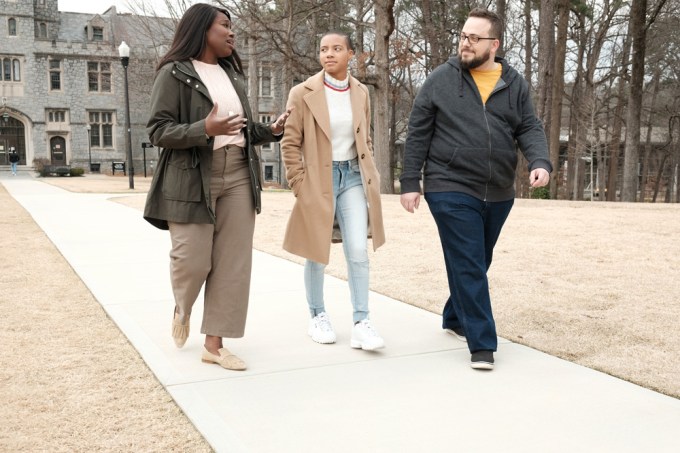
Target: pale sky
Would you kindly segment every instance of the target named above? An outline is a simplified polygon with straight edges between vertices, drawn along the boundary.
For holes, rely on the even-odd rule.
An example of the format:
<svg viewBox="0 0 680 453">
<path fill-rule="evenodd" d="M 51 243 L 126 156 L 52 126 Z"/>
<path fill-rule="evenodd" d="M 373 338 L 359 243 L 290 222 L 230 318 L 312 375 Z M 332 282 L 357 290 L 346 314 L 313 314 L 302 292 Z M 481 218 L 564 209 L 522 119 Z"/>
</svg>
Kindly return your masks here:
<svg viewBox="0 0 680 453">
<path fill-rule="evenodd" d="M 70 12 L 79 12 L 96 14 L 97 13 L 104 13 L 110 6 L 116 6 L 117 12 L 126 12 L 130 11 L 125 6 L 125 0 L 58 0 L 58 7 L 59 11 Z"/>
<path fill-rule="evenodd" d="M 130 12 L 129 8 L 126 7 L 127 0 L 58 0 L 58 10 L 64 12 L 78 12 L 96 14 L 101 14 L 103 13 L 112 6 L 115 6 L 118 12 L 121 13 Z M 156 5 L 161 16 L 165 9 L 163 0 L 141 0 L 150 5 Z"/>
</svg>

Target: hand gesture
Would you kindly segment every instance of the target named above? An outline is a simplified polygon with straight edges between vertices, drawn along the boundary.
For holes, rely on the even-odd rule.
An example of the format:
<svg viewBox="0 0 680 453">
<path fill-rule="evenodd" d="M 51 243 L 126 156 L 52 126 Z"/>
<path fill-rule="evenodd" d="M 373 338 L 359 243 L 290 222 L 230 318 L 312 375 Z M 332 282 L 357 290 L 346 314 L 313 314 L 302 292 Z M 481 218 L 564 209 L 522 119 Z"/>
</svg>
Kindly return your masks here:
<svg viewBox="0 0 680 453">
<path fill-rule="evenodd" d="M 211 137 L 219 135 L 238 135 L 245 126 L 246 128 L 247 119 L 230 111 L 228 116 L 224 117 L 218 117 L 218 104 L 214 102 L 214 106 L 208 115 L 205 120 L 205 130 L 207 135 Z"/>
<path fill-rule="evenodd" d="M 286 121 L 290 115 L 294 107 L 289 107 L 284 113 L 280 115 L 277 119 L 271 126 L 272 133 L 275 135 L 279 135 L 283 132 Z"/>
</svg>

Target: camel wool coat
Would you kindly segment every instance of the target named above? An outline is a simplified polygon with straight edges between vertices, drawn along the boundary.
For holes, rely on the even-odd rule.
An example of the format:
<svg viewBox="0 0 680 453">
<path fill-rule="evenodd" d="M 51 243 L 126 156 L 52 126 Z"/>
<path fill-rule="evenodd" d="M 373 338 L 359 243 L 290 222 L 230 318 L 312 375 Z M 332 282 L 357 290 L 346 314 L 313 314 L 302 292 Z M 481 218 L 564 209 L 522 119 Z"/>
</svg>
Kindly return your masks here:
<svg viewBox="0 0 680 453">
<path fill-rule="evenodd" d="M 334 221 L 331 128 L 324 85 L 324 70 L 291 89 L 286 108 L 295 107 L 287 121 L 281 147 L 287 178 L 296 200 L 288 222 L 283 245 L 284 249 L 294 254 L 322 264 L 328 264 Z M 370 134 L 370 100 L 367 87 L 350 75 L 349 81 L 355 140 L 359 165 L 366 197 L 370 229 L 374 251 L 385 242 L 380 195 L 380 177 L 375 165 Z"/>
</svg>

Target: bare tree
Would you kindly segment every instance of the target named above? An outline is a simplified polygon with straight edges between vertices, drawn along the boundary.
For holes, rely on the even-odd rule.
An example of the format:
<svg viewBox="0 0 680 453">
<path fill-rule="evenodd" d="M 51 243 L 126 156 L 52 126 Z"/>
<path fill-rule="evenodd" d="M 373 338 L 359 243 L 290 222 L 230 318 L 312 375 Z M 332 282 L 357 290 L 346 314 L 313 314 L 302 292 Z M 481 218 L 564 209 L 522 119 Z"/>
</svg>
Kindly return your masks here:
<svg viewBox="0 0 680 453">
<path fill-rule="evenodd" d="M 373 117 L 374 131 L 373 146 L 378 170 L 381 176 L 380 189 L 381 193 L 394 193 L 394 176 L 393 169 L 390 165 L 390 157 L 392 150 L 389 140 L 389 111 L 391 91 L 389 73 L 389 49 L 390 37 L 394 29 L 394 6 L 395 0 L 375 0 L 374 4 L 375 18 L 375 54 L 377 82 L 374 86 Z"/>
<path fill-rule="evenodd" d="M 505 31 L 506 29 L 505 24 L 507 23 L 506 10 L 506 0 L 496 0 L 496 12 L 502 19 L 504 23 L 503 32 L 503 36 L 499 36 L 500 42 L 500 46 L 497 52 L 497 55 L 502 57 L 505 53 L 504 49 L 505 45 Z"/>
<path fill-rule="evenodd" d="M 642 105 L 642 97 L 644 77 L 644 63 L 646 47 L 646 22 L 647 0 L 632 0 L 631 13 L 631 29 L 633 53 L 632 58 L 632 74 L 631 79 L 628 112 L 626 124 L 626 140 L 624 152 L 624 163 L 623 186 L 621 193 L 621 201 L 633 202 L 637 200 L 640 132 L 640 113 Z"/>
<path fill-rule="evenodd" d="M 613 124 L 609 146 L 609 174 L 607 182 L 607 186 L 606 201 L 616 201 L 617 195 L 619 159 L 621 152 L 620 148 L 621 144 L 621 136 L 623 129 L 623 116 L 627 101 L 625 94 L 628 84 L 628 69 L 630 65 L 630 50 L 632 43 L 632 36 L 630 32 L 631 23 L 629 21 L 628 32 L 624 40 L 623 48 L 621 53 L 622 57 L 622 61 L 617 76 L 618 81 L 617 86 L 616 105 L 613 117 Z"/>
<path fill-rule="evenodd" d="M 570 10 L 569 6 L 570 0 L 559 0 L 557 5 L 558 11 L 558 19 L 557 34 L 555 46 L 554 69 L 554 74 L 552 86 L 551 103 L 551 111 L 550 115 L 551 119 L 550 126 L 548 130 L 548 140 L 550 151 L 550 159 L 556 172 L 550 182 L 550 194 L 552 199 L 556 199 L 558 194 L 558 188 L 560 165 L 559 153 L 560 149 L 560 139 L 562 106 L 562 102 L 564 94 L 564 73 L 566 56 L 567 30 L 569 19 Z"/>
<path fill-rule="evenodd" d="M 554 63 L 555 33 L 554 21 L 555 17 L 555 0 L 546 0 L 541 2 L 540 7 L 539 22 L 538 45 L 538 101 L 536 107 L 536 113 L 542 120 L 545 127 L 549 126 L 550 118 L 551 87 L 553 79 Z"/>
<path fill-rule="evenodd" d="M 403 0 L 397 3 L 393 0 L 219 0 L 234 16 L 247 69 L 251 96 L 257 96 L 261 66 L 274 64 L 273 82 L 278 82 L 275 92 L 285 97 L 292 85 L 320 70 L 317 52 L 319 36 L 331 29 L 339 29 L 353 34 L 356 51 L 351 73 L 372 88 L 374 151 L 381 175 L 381 191 L 391 193 L 395 142 L 403 139 L 412 100 L 427 73 L 447 60 L 455 51 L 457 33 L 461 28 L 470 9 L 476 6 L 493 7 L 506 21 L 503 50 L 509 62 L 523 72 L 534 92 L 537 113 L 544 122 L 550 147 L 550 157 L 556 170 L 551 182 L 551 198 L 562 195 L 560 172 L 564 156 L 560 150 L 562 116 L 569 115 L 567 191 L 572 198 L 581 198 L 590 167 L 597 178 L 599 197 L 616 200 L 622 131 L 639 136 L 626 136 L 624 171 L 632 172 L 637 194 L 637 172 L 640 164 L 644 175 L 643 184 L 650 189 L 661 181 L 660 193 L 675 193 L 676 181 L 671 181 L 673 154 L 659 151 L 659 128 L 671 115 L 667 100 L 680 97 L 680 0 L 648 0 L 644 2 L 645 58 L 638 62 L 636 83 L 644 73 L 652 83 L 628 94 L 630 59 L 639 55 L 640 37 L 624 29 L 635 26 L 630 8 L 641 10 L 639 1 L 605 0 L 562 0 L 510 2 L 503 0 Z M 164 0 L 171 17 L 164 18 L 150 7 L 152 0 L 127 0 L 140 21 L 136 31 L 150 44 L 145 53 L 161 55 L 179 17 L 194 0 Z M 528 195 L 526 162 L 518 166 L 516 189 L 519 197 Z M 644 148 L 640 148 L 640 117 L 636 125 L 630 120 L 642 112 L 646 129 Z M 650 30 L 658 16 L 664 27 Z M 276 98 L 271 105 L 280 110 L 283 101 Z M 661 177 L 653 180 L 656 170 L 662 170 Z M 640 104 L 631 103 L 636 96 L 640 96 Z"/>
<path fill-rule="evenodd" d="M 525 21 L 525 45 L 524 50 L 525 54 L 524 63 L 525 68 L 524 75 L 531 88 L 532 84 L 532 40 L 531 36 L 532 26 L 532 20 L 531 16 L 532 12 L 531 6 L 532 2 L 531 0 L 524 0 L 524 9 L 523 13 Z"/>
</svg>

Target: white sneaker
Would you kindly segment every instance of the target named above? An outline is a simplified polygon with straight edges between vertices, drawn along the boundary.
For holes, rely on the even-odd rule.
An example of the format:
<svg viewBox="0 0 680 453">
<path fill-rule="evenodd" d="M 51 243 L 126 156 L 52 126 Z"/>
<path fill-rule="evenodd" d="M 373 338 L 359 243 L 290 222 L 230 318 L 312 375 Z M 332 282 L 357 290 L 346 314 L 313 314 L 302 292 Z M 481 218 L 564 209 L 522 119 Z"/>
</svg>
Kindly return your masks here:
<svg viewBox="0 0 680 453">
<path fill-rule="evenodd" d="M 352 332 L 352 336 L 350 344 L 352 348 L 367 350 L 376 350 L 384 347 L 384 341 L 373 327 L 368 319 L 365 319 L 354 325 Z"/>
<path fill-rule="evenodd" d="M 323 344 L 331 344 L 336 342 L 336 336 L 334 332 L 328 316 L 325 312 L 320 313 L 310 320 L 308 334 L 315 342 Z"/>
</svg>

